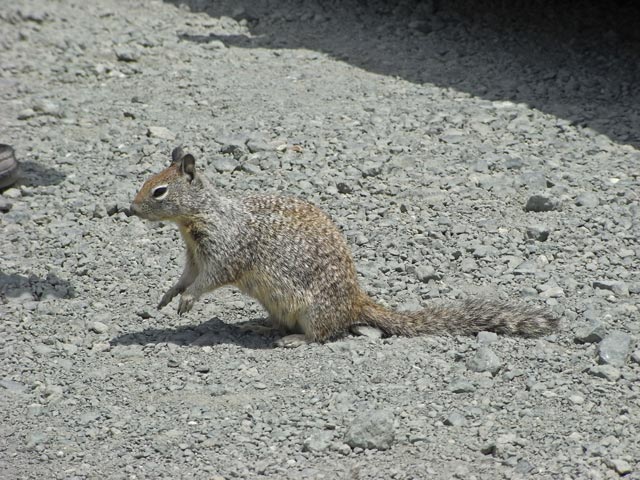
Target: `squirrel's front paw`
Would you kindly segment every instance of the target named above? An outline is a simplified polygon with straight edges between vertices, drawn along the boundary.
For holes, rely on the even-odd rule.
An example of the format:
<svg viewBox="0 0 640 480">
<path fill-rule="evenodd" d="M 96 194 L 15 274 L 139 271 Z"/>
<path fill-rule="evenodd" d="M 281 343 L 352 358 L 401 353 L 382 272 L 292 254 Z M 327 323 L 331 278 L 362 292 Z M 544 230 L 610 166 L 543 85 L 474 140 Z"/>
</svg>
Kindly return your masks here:
<svg viewBox="0 0 640 480">
<path fill-rule="evenodd" d="M 162 298 L 157 307 L 158 311 L 164 307 L 170 303 L 173 298 L 177 295 L 177 293 L 173 288 L 171 289 L 165 293 Z"/>
<path fill-rule="evenodd" d="M 193 296 L 186 294 L 182 294 L 179 303 L 178 310 L 178 314 L 181 315 L 190 311 L 195 303 L 195 299 Z"/>
</svg>

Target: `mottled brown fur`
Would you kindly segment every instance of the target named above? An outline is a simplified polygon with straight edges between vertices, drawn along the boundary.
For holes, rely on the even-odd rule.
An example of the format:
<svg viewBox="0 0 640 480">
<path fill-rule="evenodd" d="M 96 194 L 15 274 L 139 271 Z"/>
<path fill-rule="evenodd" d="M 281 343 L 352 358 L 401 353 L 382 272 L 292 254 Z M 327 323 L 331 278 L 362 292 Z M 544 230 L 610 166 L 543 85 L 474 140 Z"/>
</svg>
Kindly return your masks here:
<svg viewBox="0 0 640 480">
<path fill-rule="evenodd" d="M 405 313 L 394 312 L 375 303 L 358 285 L 355 266 L 343 235 L 329 217 L 314 205 L 296 198 L 267 195 L 233 198 L 220 194 L 202 176 L 195 173 L 195 159 L 180 149 L 175 149 L 171 166 L 146 181 L 131 206 L 132 213 L 151 220 L 171 220 L 178 225 L 186 246 L 186 263 L 184 271 L 177 283 L 163 296 L 158 308 L 168 304 L 174 296 L 181 294 L 178 310 L 181 314 L 189 311 L 200 295 L 225 285 L 233 285 L 259 301 L 269 313 L 273 322 L 283 330 L 303 332 L 306 341 L 322 342 L 347 332 L 350 327 L 361 324 L 375 326 L 388 335 L 452 334 L 469 334 L 483 330 L 530 336 L 548 333 L 557 327 L 557 321 L 544 309 L 478 300 L 470 300 L 449 306 L 429 306 L 421 311 Z M 166 186 L 168 190 L 162 199 L 154 198 L 154 190 Z"/>
</svg>

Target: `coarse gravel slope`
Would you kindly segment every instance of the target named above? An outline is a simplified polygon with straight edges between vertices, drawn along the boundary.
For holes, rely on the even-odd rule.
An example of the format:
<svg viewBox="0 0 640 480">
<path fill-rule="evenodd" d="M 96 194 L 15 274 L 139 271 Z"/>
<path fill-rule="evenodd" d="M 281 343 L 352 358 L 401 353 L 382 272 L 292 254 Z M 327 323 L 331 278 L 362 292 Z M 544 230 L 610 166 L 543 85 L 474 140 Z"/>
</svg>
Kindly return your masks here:
<svg viewBox="0 0 640 480">
<path fill-rule="evenodd" d="M 640 478 L 640 184 L 640 46 L 634 2 L 298 1 L 21 0 L 0 2 L 0 142 L 14 145 L 24 179 L 0 196 L 0 477 L 10 479 L 363 479 Z M 174 225 L 146 223 L 127 214 L 128 205 L 145 178 L 167 165 L 172 147 L 182 144 L 197 156 L 198 164 L 221 190 L 237 195 L 276 192 L 304 197 L 330 213 L 349 239 L 364 289 L 385 305 L 402 309 L 473 296 L 546 305 L 562 321 L 559 332 L 534 340 L 483 333 L 473 337 L 376 338 L 375 333 L 292 349 L 272 349 L 276 336 L 243 331 L 243 323 L 266 317 L 259 304 L 229 288 L 206 296 L 183 318 L 176 314 L 177 301 L 159 311 L 154 307 L 182 270 L 183 248 Z"/>
</svg>

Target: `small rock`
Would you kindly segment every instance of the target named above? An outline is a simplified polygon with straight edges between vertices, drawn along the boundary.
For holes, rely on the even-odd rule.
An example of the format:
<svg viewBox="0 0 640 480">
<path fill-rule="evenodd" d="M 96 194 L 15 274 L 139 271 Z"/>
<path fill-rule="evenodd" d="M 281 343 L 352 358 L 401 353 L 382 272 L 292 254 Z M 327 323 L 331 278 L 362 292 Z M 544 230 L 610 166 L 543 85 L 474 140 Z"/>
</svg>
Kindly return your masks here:
<svg viewBox="0 0 640 480">
<path fill-rule="evenodd" d="M 534 261 L 524 261 L 515 267 L 513 271 L 514 275 L 532 275 L 537 273 L 538 269 Z"/>
<path fill-rule="evenodd" d="M 342 194 L 349 194 L 353 192 L 353 188 L 350 185 L 343 182 L 340 182 L 336 184 L 337 191 Z"/>
<path fill-rule="evenodd" d="M 574 394 L 574 395 L 569 396 L 569 400 L 574 404 L 576 405 L 580 405 L 584 403 L 585 400 L 583 396 L 578 394 Z"/>
<path fill-rule="evenodd" d="M 23 20 L 27 21 L 31 21 L 37 23 L 43 23 L 49 16 L 47 12 L 43 10 L 36 10 L 24 11 L 20 10 L 19 13 Z"/>
<path fill-rule="evenodd" d="M 109 328 L 108 326 L 103 323 L 99 321 L 93 321 L 90 326 L 90 330 L 98 334 L 102 334 L 108 332 Z"/>
<path fill-rule="evenodd" d="M 2 196 L 0 196 L 0 212 L 5 213 L 9 212 L 12 208 L 13 204 Z"/>
<path fill-rule="evenodd" d="M 599 205 L 599 199 L 594 193 L 590 192 L 584 192 L 586 193 L 579 194 L 576 198 L 575 203 L 577 206 L 581 206 L 593 208 Z"/>
<path fill-rule="evenodd" d="M 415 272 L 416 277 L 423 283 L 427 283 L 431 280 L 437 280 L 439 277 L 433 267 L 424 265 L 416 267 Z"/>
<path fill-rule="evenodd" d="M 110 350 L 112 345 L 108 342 L 97 342 L 92 345 L 92 351 L 97 352 L 105 352 Z"/>
<path fill-rule="evenodd" d="M 476 339 L 478 343 L 483 344 L 489 344 L 494 342 L 498 340 L 498 336 L 495 332 L 481 331 L 482 332 L 478 332 Z"/>
<path fill-rule="evenodd" d="M 113 353 L 115 357 L 121 358 L 127 360 L 134 360 L 143 356 L 144 354 L 141 345 L 132 345 L 128 346 L 120 346 L 116 349 L 115 349 Z"/>
<path fill-rule="evenodd" d="M 519 177 L 522 184 L 526 186 L 530 189 L 542 190 L 548 187 L 548 182 L 546 176 L 543 172 L 535 171 L 531 171 L 527 172 L 523 172 Z"/>
<path fill-rule="evenodd" d="M 365 161 L 360 167 L 361 172 L 364 177 L 375 177 L 379 175 L 383 171 L 380 165 L 372 161 Z"/>
<path fill-rule="evenodd" d="M 105 218 L 108 214 L 105 206 L 101 203 L 97 203 L 94 207 L 93 213 L 92 214 L 92 218 L 101 219 L 101 218 Z"/>
<path fill-rule="evenodd" d="M 234 156 L 234 158 L 238 158 L 247 152 L 248 149 L 247 144 L 250 139 L 245 134 L 236 134 L 232 135 L 222 134 L 218 136 L 214 139 L 221 144 L 220 152 L 224 154 L 230 154 Z"/>
<path fill-rule="evenodd" d="M 61 107 L 57 104 L 49 100 L 45 99 L 40 99 L 35 101 L 33 105 L 33 109 L 37 112 L 46 115 L 56 116 L 58 117 L 62 116 L 62 111 Z"/>
<path fill-rule="evenodd" d="M 395 438 L 394 431 L 394 418 L 391 412 L 384 410 L 372 410 L 356 418 L 347 431 L 345 439 L 345 443 L 352 448 L 373 449 L 384 450 L 389 449 Z"/>
<path fill-rule="evenodd" d="M 1 193 L 5 198 L 15 199 L 19 198 L 23 195 L 22 194 L 21 190 L 17 188 L 10 188 Z"/>
<path fill-rule="evenodd" d="M 594 288 L 612 291 L 619 296 L 629 296 L 629 291 L 628 287 L 624 282 L 620 281 L 613 281 L 602 280 L 598 281 L 593 281 L 592 285 Z"/>
<path fill-rule="evenodd" d="M 640 364 L 640 350 L 635 350 L 631 355 L 631 360 L 634 362 L 638 364 Z"/>
<path fill-rule="evenodd" d="M 470 382 L 466 380 L 462 379 L 458 379 L 451 382 L 449 386 L 449 390 L 454 393 L 470 393 L 475 391 L 474 385 Z"/>
<path fill-rule="evenodd" d="M 471 370 L 477 372 L 483 372 L 487 371 L 494 375 L 499 371 L 502 366 L 502 363 L 498 356 L 485 345 L 480 345 L 474 356 L 467 361 L 467 367 Z"/>
<path fill-rule="evenodd" d="M 525 211 L 530 212 L 544 212 L 558 210 L 560 209 L 560 201 L 554 198 L 542 195 L 532 195 L 527 201 L 525 207 Z"/>
<path fill-rule="evenodd" d="M 106 212 L 108 216 L 112 216 L 118 213 L 119 212 L 119 208 L 117 204 L 110 204 L 110 205 L 106 207 Z"/>
<path fill-rule="evenodd" d="M 451 412 L 444 421 L 443 423 L 446 425 L 450 426 L 454 426 L 456 427 L 465 425 L 467 422 L 465 417 L 461 414 L 457 412 Z"/>
<path fill-rule="evenodd" d="M 225 156 L 223 157 L 219 157 L 213 160 L 212 165 L 215 169 L 217 171 L 221 173 L 232 172 L 240 167 L 240 163 L 234 158 Z"/>
<path fill-rule="evenodd" d="M 8 379 L 0 380 L 0 387 L 12 392 L 20 393 L 24 392 L 27 388 L 27 386 L 19 382 Z"/>
<path fill-rule="evenodd" d="M 100 417 L 100 413 L 97 411 L 90 411 L 80 415 L 78 419 L 78 423 L 81 425 L 87 425 L 92 423 Z"/>
<path fill-rule="evenodd" d="M 126 62 L 136 62 L 140 59 L 140 54 L 135 49 L 125 46 L 120 46 L 115 48 L 115 53 L 116 57 L 119 61 Z"/>
<path fill-rule="evenodd" d="M 314 432 L 311 436 L 304 440 L 303 447 L 303 451 L 314 452 L 321 452 L 327 450 L 331 445 L 334 435 L 332 431 L 323 430 L 321 431 Z"/>
<path fill-rule="evenodd" d="M 18 113 L 17 118 L 19 120 L 26 120 L 33 117 L 37 115 L 36 111 L 31 108 L 25 108 Z"/>
<path fill-rule="evenodd" d="M 30 450 L 38 445 L 46 443 L 48 441 L 48 437 L 46 433 L 42 432 L 36 432 L 28 434 L 26 438 L 26 450 Z"/>
<path fill-rule="evenodd" d="M 167 140 L 175 140 L 176 136 L 172 131 L 165 127 L 159 126 L 149 126 L 146 135 L 149 137 L 162 139 Z"/>
<path fill-rule="evenodd" d="M 480 258 L 493 257 L 498 256 L 499 252 L 496 248 L 490 245 L 478 245 L 473 251 L 473 256 L 476 258 Z"/>
<path fill-rule="evenodd" d="M 383 334 L 382 331 L 374 327 L 363 325 L 357 325 L 351 328 L 351 329 L 354 334 L 367 337 L 373 339 L 381 339 Z"/>
<path fill-rule="evenodd" d="M 513 470 L 521 475 L 527 475 L 531 473 L 535 468 L 532 464 L 525 460 L 520 460 L 517 464 Z"/>
<path fill-rule="evenodd" d="M 46 345 L 42 344 L 37 344 L 33 346 L 34 353 L 35 352 L 40 355 L 45 356 L 50 355 L 54 350 L 54 349 Z"/>
<path fill-rule="evenodd" d="M 577 343 L 597 343 L 601 341 L 605 337 L 606 333 L 606 328 L 600 321 L 596 320 L 592 320 L 588 325 L 581 327 L 577 330 L 574 338 Z"/>
<path fill-rule="evenodd" d="M 632 338 L 630 335 L 620 331 L 611 331 L 600 343 L 598 349 L 599 359 L 599 363 L 608 365 L 619 366 L 624 365 L 631 350 Z"/>
<path fill-rule="evenodd" d="M 632 472 L 633 468 L 628 462 L 622 459 L 617 458 L 615 459 L 609 459 L 605 462 L 608 466 L 616 471 L 620 476 L 626 475 Z"/>
<path fill-rule="evenodd" d="M 613 382 L 617 381 L 621 376 L 621 371 L 611 365 L 598 365 L 590 368 L 588 371 L 591 375 L 602 378 L 606 379 Z"/>
<path fill-rule="evenodd" d="M 564 291 L 561 287 L 557 286 L 555 286 L 547 289 L 543 291 L 538 295 L 543 298 L 555 298 L 564 297 Z"/>
<path fill-rule="evenodd" d="M 543 242 L 547 240 L 549 236 L 549 230 L 547 227 L 540 225 L 533 225 L 526 228 L 526 234 L 527 238 L 537 241 Z"/>
<path fill-rule="evenodd" d="M 246 146 L 250 153 L 254 153 L 273 150 L 273 146 L 264 140 L 259 138 L 251 138 L 246 142 Z"/>
<path fill-rule="evenodd" d="M 176 368 L 180 365 L 178 360 L 174 358 L 169 358 L 167 361 L 167 366 L 171 368 Z"/>
</svg>

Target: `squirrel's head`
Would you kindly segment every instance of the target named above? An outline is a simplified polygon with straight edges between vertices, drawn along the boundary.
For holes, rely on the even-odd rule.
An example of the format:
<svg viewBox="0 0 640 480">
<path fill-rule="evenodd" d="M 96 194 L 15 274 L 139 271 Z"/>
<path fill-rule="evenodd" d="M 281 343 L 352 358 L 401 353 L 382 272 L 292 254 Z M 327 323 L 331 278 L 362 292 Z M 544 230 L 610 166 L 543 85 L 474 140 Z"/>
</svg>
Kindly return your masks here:
<svg viewBox="0 0 640 480">
<path fill-rule="evenodd" d="M 154 221 L 169 220 L 180 221 L 184 217 L 194 213 L 198 206 L 197 193 L 204 185 L 196 172 L 194 155 L 184 152 L 180 146 L 172 151 L 172 161 L 169 167 L 148 179 L 136 195 L 130 207 L 130 212 L 138 217 Z"/>
</svg>

